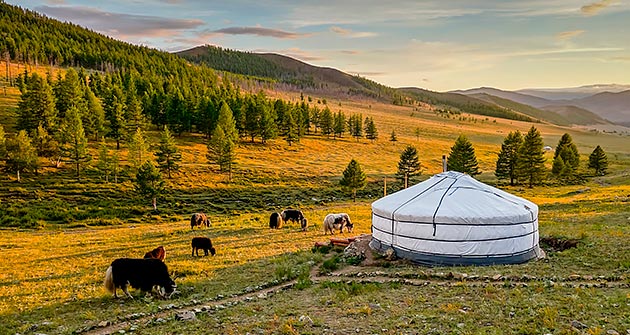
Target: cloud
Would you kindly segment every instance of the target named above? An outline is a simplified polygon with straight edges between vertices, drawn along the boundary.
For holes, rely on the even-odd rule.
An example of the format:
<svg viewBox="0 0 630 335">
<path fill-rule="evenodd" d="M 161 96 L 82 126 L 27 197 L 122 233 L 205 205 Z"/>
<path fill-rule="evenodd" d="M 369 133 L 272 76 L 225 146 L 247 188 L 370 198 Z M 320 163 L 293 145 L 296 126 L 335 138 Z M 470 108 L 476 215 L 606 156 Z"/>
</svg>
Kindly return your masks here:
<svg viewBox="0 0 630 335">
<path fill-rule="evenodd" d="M 584 33 L 586 31 L 584 30 L 575 30 L 571 31 L 566 31 L 556 34 L 556 39 L 561 40 L 568 40 L 578 36 Z"/>
<path fill-rule="evenodd" d="M 66 1 L 64 0 L 48 0 L 44 2 L 52 5 L 61 5 L 66 4 Z"/>
<path fill-rule="evenodd" d="M 352 38 L 362 38 L 378 36 L 378 34 L 377 33 L 369 32 L 355 32 L 349 29 L 345 29 L 337 26 L 332 26 L 330 29 L 331 32 L 347 37 Z"/>
<path fill-rule="evenodd" d="M 177 19 L 153 16 L 117 13 L 104 11 L 93 7 L 77 6 L 39 6 L 34 10 L 63 21 L 69 21 L 96 31 L 104 33 L 113 37 L 124 39 L 127 37 L 142 37 L 144 38 L 174 36 L 180 34 L 182 31 L 197 28 L 205 23 L 197 19 Z"/>
<path fill-rule="evenodd" d="M 352 55 L 356 55 L 361 53 L 361 51 L 355 50 L 341 50 L 340 52 L 344 54 Z"/>
<path fill-rule="evenodd" d="M 601 0 L 601 1 L 582 6 L 580 10 L 585 16 L 592 16 L 596 15 L 602 10 L 607 7 L 616 2 L 616 0 Z"/>
<path fill-rule="evenodd" d="M 366 76 L 364 77 L 371 76 L 382 76 L 388 74 L 387 72 L 382 72 L 370 71 L 360 72 L 349 70 L 348 71 L 344 71 L 346 72 L 353 75 L 362 76 Z"/>
<path fill-rule="evenodd" d="M 303 37 L 307 37 L 312 34 L 304 34 L 274 29 L 259 27 L 229 27 L 211 31 L 211 33 L 221 34 L 236 35 L 252 35 L 268 37 L 272 37 L 282 39 L 295 39 Z"/>
</svg>

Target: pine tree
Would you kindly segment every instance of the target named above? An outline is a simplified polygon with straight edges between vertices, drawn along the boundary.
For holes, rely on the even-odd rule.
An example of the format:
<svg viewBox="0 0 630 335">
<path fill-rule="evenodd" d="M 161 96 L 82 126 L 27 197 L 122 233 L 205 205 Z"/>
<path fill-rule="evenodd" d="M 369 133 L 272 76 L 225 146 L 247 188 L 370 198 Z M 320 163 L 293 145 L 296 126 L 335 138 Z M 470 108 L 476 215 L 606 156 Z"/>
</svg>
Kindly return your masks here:
<svg viewBox="0 0 630 335">
<path fill-rule="evenodd" d="M 533 126 L 532 126 L 524 138 L 523 143 L 519 148 L 517 162 L 517 172 L 519 179 L 527 181 L 529 188 L 540 183 L 544 180 L 546 173 L 544 152 L 543 149 L 543 141 L 539 131 Z"/>
<path fill-rule="evenodd" d="M 351 190 L 353 195 L 353 201 L 356 202 L 356 193 L 357 189 L 361 189 L 365 187 L 367 183 L 365 174 L 362 170 L 360 164 L 354 159 L 352 159 L 344 171 L 342 179 L 340 180 L 340 184 L 344 189 Z"/>
<path fill-rule="evenodd" d="M 417 140 L 418 142 L 419 140 L 419 138 L 421 134 L 421 129 L 418 127 L 414 129 L 414 135 L 416 136 Z"/>
<path fill-rule="evenodd" d="M 59 168 L 61 163 L 62 158 L 60 145 L 57 139 L 50 135 L 46 129 L 40 124 L 34 133 L 33 139 L 33 143 L 36 149 L 37 155 L 44 158 L 48 159 L 52 166 Z"/>
<path fill-rule="evenodd" d="M 329 139 L 329 135 L 333 133 L 334 119 L 332 113 L 328 107 L 326 107 L 322 112 L 320 116 L 320 127 L 322 135 L 326 135 Z"/>
<path fill-rule="evenodd" d="M 514 185 L 518 175 L 517 173 L 518 159 L 518 151 L 523 141 L 523 136 L 518 130 L 517 131 L 509 133 L 504 140 L 496 163 L 495 176 L 499 179 L 510 179 L 510 185 Z"/>
<path fill-rule="evenodd" d="M 345 125 L 346 123 L 345 116 L 340 110 L 339 112 L 335 114 L 334 118 L 333 125 L 334 138 L 338 137 L 342 137 L 342 136 L 345 131 Z"/>
<path fill-rule="evenodd" d="M 600 176 L 605 175 L 607 170 L 608 166 L 607 156 L 603 149 L 598 145 L 590 155 L 589 158 L 589 162 L 588 167 L 595 170 L 595 174 Z"/>
<path fill-rule="evenodd" d="M 10 172 L 17 172 L 17 181 L 20 182 L 21 178 L 20 174 L 25 171 L 31 169 L 36 169 L 37 165 L 37 157 L 35 149 L 31 144 L 31 140 L 25 130 L 20 130 L 15 137 L 6 141 L 6 153 L 5 168 Z"/>
<path fill-rule="evenodd" d="M 247 134 L 251 139 L 252 144 L 256 136 L 258 136 L 261 113 L 260 106 L 256 105 L 259 101 L 250 96 L 251 97 L 246 98 L 244 105 L 245 112 L 244 115 L 245 118 L 244 129 Z"/>
<path fill-rule="evenodd" d="M 87 143 L 87 139 L 85 135 L 79 111 L 77 106 L 72 106 L 66 111 L 64 120 L 63 120 L 61 133 L 63 140 L 61 148 L 62 155 L 71 163 L 75 165 L 76 174 L 77 180 L 80 180 L 80 169 L 81 165 L 90 161 L 91 157 L 88 152 Z"/>
<path fill-rule="evenodd" d="M 157 162 L 159 168 L 162 172 L 166 171 L 169 179 L 172 177 L 170 172 L 179 170 L 179 164 L 182 158 L 180 153 L 170 132 L 166 125 L 164 131 L 162 131 L 158 148 L 158 151 L 155 153 Z"/>
<path fill-rule="evenodd" d="M 104 138 L 103 138 L 100 144 L 98 160 L 97 165 L 98 170 L 102 173 L 105 178 L 105 182 L 109 182 L 109 177 L 111 173 L 112 173 L 114 169 L 114 165 L 113 158 L 108 148 Z"/>
<path fill-rule="evenodd" d="M 291 109 L 285 115 L 283 128 L 285 129 L 285 139 L 288 143 L 290 147 L 294 141 L 295 142 L 299 139 L 298 134 L 297 123 L 295 122 L 294 115 L 293 117 L 294 113 Z"/>
<path fill-rule="evenodd" d="M 59 75 L 53 91 L 55 96 L 55 104 L 58 114 L 59 119 L 65 119 L 65 115 L 69 109 L 78 105 L 79 104 L 84 103 L 83 96 L 78 75 L 76 71 L 72 68 L 68 68 L 63 79 Z"/>
<path fill-rule="evenodd" d="M 233 166 L 235 162 L 235 151 L 236 141 L 238 141 L 238 134 L 232 114 L 231 110 L 227 103 L 223 102 L 219 114 L 217 125 L 208 144 L 208 151 L 207 158 L 209 162 L 219 165 L 221 172 L 228 172 L 228 178 L 231 180 Z"/>
<path fill-rule="evenodd" d="M 363 130 L 362 121 L 363 119 L 361 114 L 355 114 L 351 115 L 348 121 L 348 126 L 351 136 L 355 137 L 356 140 L 359 141 L 359 139 L 363 137 Z"/>
<path fill-rule="evenodd" d="M 562 178 L 570 179 L 574 178 L 579 165 L 579 154 L 576 145 L 572 141 L 571 136 L 565 132 L 559 141 L 554 154 L 554 159 L 552 169 L 553 174 Z M 556 164 L 561 164 L 561 166 L 556 166 Z"/>
<path fill-rule="evenodd" d="M 87 113 L 84 115 L 82 115 L 82 120 L 86 134 L 87 135 L 92 137 L 95 141 L 105 132 L 105 117 L 104 110 L 101 103 L 87 86 L 84 91 L 84 99 L 86 103 L 87 109 Z"/>
<path fill-rule="evenodd" d="M 113 86 L 109 91 L 104 103 L 105 109 L 105 117 L 108 122 L 109 130 L 107 136 L 116 140 L 116 149 L 119 150 L 121 140 L 126 136 L 126 121 L 124 117 L 125 105 L 124 100 L 124 96 L 120 87 L 118 86 Z"/>
<path fill-rule="evenodd" d="M 398 164 L 398 170 L 396 174 L 398 179 L 404 180 L 405 188 L 407 188 L 409 180 L 413 177 L 421 175 L 421 168 L 416 148 L 410 145 L 409 144 L 401 154 Z"/>
<path fill-rule="evenodd" d="M 141 129 L 137 128 L 134 132 L 129 141 L 128 147 L 128 160 L 133 168 L 138 169 L 147 161 L 149 160 L 149 145 Z"/>
<path fill-rule="evenodd" d="M 366 138 L 372 141 L 373 143 L 378 137 L 378 132 L 374 122 L 373 118 L 367 116 L 364 123 Z"/>
<path fill-rule="evenodd" d="M 395 132 L 395 130 L 392 130 L 390 137 L 390 140 L 392 143 L 393 144 L 398 141 L 397 136 Z"/>
<path fill-rule="evenodd" d="M 266 144 L 267 140 L 275 138 L 277 135 L 277 129 L 274 111 L 272 109 L 268 104 L 266 104 L 261 111 L 259 135 L 261 136 L 261 142 Z"/>
<path fill-rule="evenodd" d="M 135 188 L 137 192 L 146 197 L 152 200 L 153 211 L 157 211 L 157 199 L 165 190 L 165 184 L 158 169 L 150 161 L 146 161 L 139 169 L 136 175 L 135 182 Z"/>
<path fill-rule="evenodd" d="M 451 147 L 451 151 L 448 157 L 447 164 L 448 170 L 466 173 L 473 177 L 479 174 L 478 165 L 474 149 L 471 142 L 467 138 L 465 135 L 460 135 L 457 139 L 453 147 Z"/>
<path fill-rule="evenodd" d="M 22 94 L 18 106 L 17 112 L 18 116 L 17 123 L 17 128 L 29 132 L 34 131 L 40 123 L 41 123 L 48 132 L 52 134 L 56 131 L 58 124 L 58 118 L 51 87 L 44 78 L 42 78 L 35 73 L 28 80 L 27 88 Z"/>
</svg>

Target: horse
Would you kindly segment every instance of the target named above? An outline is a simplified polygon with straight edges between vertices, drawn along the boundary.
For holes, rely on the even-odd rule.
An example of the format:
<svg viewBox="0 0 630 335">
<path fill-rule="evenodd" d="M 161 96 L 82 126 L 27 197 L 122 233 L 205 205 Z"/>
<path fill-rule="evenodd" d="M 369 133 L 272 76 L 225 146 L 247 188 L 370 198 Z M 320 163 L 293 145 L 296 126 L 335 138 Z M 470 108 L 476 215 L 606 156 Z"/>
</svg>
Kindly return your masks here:
<svg viewBox="0 0 630 335">
<path fill-rule="evenodd" d="M 201 227 L 204 225 L 207 227 L 211 226 L 210 225 L 210 221 L 204 213 L 200 212 L 201 213 L 194 213 L 191 218 L 190 224 L 191 226 L 191 230 L 193 230 L 195 226 L 197 226 Z"/>
</svg>

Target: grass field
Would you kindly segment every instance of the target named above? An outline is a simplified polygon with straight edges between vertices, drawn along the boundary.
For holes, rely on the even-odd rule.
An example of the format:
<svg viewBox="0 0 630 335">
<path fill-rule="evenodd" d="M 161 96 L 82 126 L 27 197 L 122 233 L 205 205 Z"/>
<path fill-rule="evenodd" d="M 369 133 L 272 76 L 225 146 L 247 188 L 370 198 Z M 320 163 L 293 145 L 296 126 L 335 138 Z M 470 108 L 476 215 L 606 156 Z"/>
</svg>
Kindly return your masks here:
<svg viewBox="0 0 630 335">
<path fill-rule="evenodd" d="M 119 183 L 105 183 L 95 170 L 88 168 L 83 179 L 77 183 L 69 166 L 41 168 L 39 175 L 25 173 L 20 184 L 13 175 L 0 174 L 0 226 L 0 251 L 5 259 L 0 264 L 0 334 L 37 334 L 102 333 L 121 330 L 139 334 L 270 334 L 420 334 L 428 333 L 489 334 L 599 334 L 626 333 L 630 328 L 630 181 L 630 136 L 536 124 L 546 144 L 554 147 L 563 133 L 570 132 L 582 156 L 582 167 L 595 146 L 600 144 L 608 154 L 610 174 L 588 179 L 581 185 L 562 186 L 555 183 L 533 188 L 509 187 L 505 190 L 533 201 L 540 206 L 540 235 L 580 239 L 578 248 L 548 252 L 545 260 L 510 266 L 426 268 L 398 262 L 372 267 L 343 266 L 330 275 L 320 274 L 336 255 L 310 252 L 314 242 L 325 240 L 321 221 L 328 212 L 348 212 L 356 225 L 355 234 L 370 233 L 371 202 L 382 196 L 384 177 L 390 193 L 402 187 L 393 177 L 399 156 L 407 143 L 417 147 L 424 171 L 420 181 L 441 170 L 441 156 L 447 154 L 459 134 L 466 134 L 474 145 L 483 173 L 480 180 L 495 185 L 494 166 L 503 137 L 513 129 L 526 132 L 532 124 L 468 115 L 466 120 L 444 118 L 432 111 L 387 105 L 371 101 L 330 101 L 331 109 L 374 117 L 381 137 L 374 143 L 345 138 L 334 140 L 311 134 L 290 147 L 280 138 L 267 143 L 241 143 L 237 150 L 237 164 L 232 183 L 205 162 L 205 139 L 192 134 L 176 139 L 183 153 L 183 169 L 167 182 L 168 192 L 158 200 L 158 213 L 151 212 L 150 201 L 136 197 L 129 172 L 122 173 Z M 168 301 L 145 297 L 135 291 L 135 300 L 113 299 L 102 287 L 104 272 L 115 257 L 139 257 L 159 245 L 166 246 L 168 270 L 176 274 L 179 294 Z M 350 158 L 357 158 L 369 178 L 356 203 L 337 184 Z M 311 226 L 305 233 L 290 224 L 279 230 L 267 229 L 269 213 L 292 206 L 302 208 Z M 211 237 L 218 251 L 215 257 L 191 257 L 190 238 L 200 235 Z M 204 210 L 213 221 L 212 228 L 191 232 L 188 221 L 191 213 Z M 10 120 L 17 98 L 9 93 L 0 99 L 0 120 Z M 188 309 L 198 309 L 195 321 L 180 321 L 174 316 Z M 400 140 L 394 144 L 388 141 L 392 129 Z M 423 131 L 418 139 L 413 132 L 417 127 Z M 148 132 L 155 143 L 158 133 Z M 96 144 L 92 143 L 92 151 L 96 157 Z M 553 153 L 547 153 L 549 167 Z"/>
</svg>

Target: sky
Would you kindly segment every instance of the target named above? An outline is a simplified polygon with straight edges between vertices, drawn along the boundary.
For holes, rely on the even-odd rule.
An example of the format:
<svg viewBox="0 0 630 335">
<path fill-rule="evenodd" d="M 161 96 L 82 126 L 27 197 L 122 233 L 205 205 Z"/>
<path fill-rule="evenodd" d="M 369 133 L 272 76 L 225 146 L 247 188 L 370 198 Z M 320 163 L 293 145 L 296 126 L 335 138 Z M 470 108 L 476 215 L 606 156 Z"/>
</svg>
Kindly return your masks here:
<svg viewBox="0 0 630 335">
<path fill-rule="evenodd" d="M 485 87 L 505 89 L 574 87 L 595 84 L 630 84 L 630 0 L 337 0 L 219 0 L 122 0 L 95 1 L 89 0 L 39 0 L 13 1 L 7 3 L 30 9 L 62 21 L 68 21 L 121 40 L 172 52 L 208 44 L 241 51 L 280 53 L 314 65 L 335 68 L 348 73 L 365 77 L 392 87 L 419 87 L 437 91 Z"/>
</svg>

